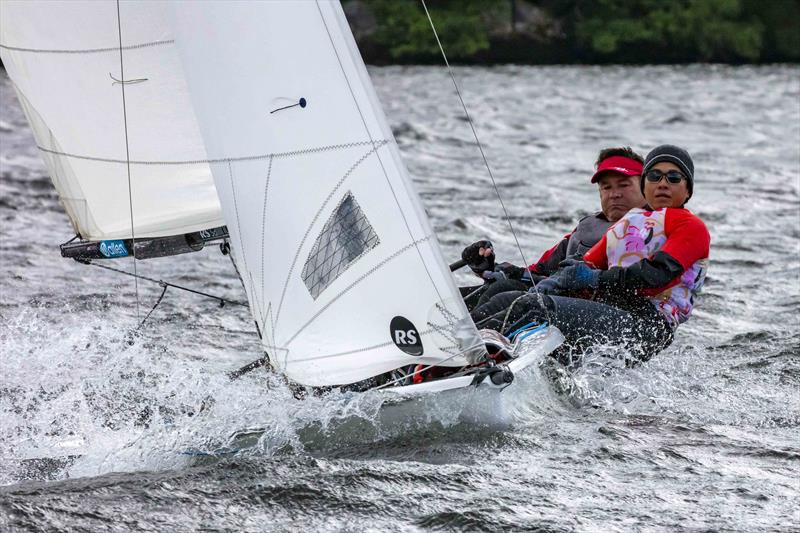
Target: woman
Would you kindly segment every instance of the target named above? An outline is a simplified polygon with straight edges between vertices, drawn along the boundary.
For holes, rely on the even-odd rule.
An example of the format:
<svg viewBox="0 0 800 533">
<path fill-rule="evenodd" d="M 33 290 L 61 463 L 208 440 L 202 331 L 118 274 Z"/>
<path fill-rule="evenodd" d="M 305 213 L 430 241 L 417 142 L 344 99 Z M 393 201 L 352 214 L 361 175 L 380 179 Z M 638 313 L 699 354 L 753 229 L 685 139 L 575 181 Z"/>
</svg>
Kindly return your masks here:
<svg viewBox="0 0 800 533">
<path fill-rule="evenodd" d="M 567 264 L 555 274 L 537 285 L 540 294 L 519 292 L 500 294 L 473 310 L 472 317 L 478 327 L 494 329 L 506 335 L 528 324 L 549 320 L 563 332 L 569 344 L 579 348 L 605 343 L 624 344 L 638 360 L 646 360 L 672 343 L 674 330 L 691 316 L 693 297 L 703 284 L 711 238 L 703 222 L 683 207 L 693 194 L 694 168 L 692 159 L 685 150 L 671 145 L 661 145 L 646 156 L 640 186 L 648 205 L 630 211 L 611 227 L 601 240 L 583 256 L 583 261 Z"/>
</svg>

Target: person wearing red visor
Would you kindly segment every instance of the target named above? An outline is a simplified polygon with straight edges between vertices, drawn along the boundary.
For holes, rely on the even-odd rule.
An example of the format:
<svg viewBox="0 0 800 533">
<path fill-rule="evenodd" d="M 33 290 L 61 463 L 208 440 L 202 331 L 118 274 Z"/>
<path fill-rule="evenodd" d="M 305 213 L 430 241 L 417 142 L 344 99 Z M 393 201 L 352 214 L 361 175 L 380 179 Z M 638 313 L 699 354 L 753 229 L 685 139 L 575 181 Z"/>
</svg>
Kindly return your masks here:
<svg viewBox="0 0 800 533">
<path fill-rule="evenodd" d="M 680 147 L 663 144 L 650 152 L 645 161 L 640 186 L 647 202 L 646 207 L 632 209 L 613 225 L 583 257 L 583 261 L 565 261 L 558 272 L 537 284 L 538 294 L 511 291 L 499 295 L 472 311 L 471 315 L 477 326 L 494 329 L 507 335 L 520 327 L 549 320 L 563 332 L 570 347 L 582 349 L 589 346 L 609 343 L 627 346 L 634 360 L 644 361 L 671 344 L 675 329 L 690 317 L 696 295 L 704 283 L 710 247 L 710 235 L 703 221 L 684 207 L 694 192 L 694 164 L 688 153 Z"/>
<path fill-rule="evenodd" d="M 632 208 L 642 207 L 645 201 L 639 186 L 643 162 L 643 158 L 629 147 L 616 147 L 601 150 L 595 164 L 596 170 L 590 181 L 598 186 L 601 210 L 580 219 L 576 227 L 526 269 L 509 263 L 495 264 L 494 250 L 490 240 L 481 240 L 467 246 L 462 253 L 462 258 L 475 273 L 487 281 L 483 286 L 465 287 L 461 290 L 470 309 L 489 301 L 494 295 L 511 290 L 528 290 L 533 282 L 556 272 L 560 263 L 569 258 L 578 259 L 602 238 L 608 229 Z"/>
</svg>

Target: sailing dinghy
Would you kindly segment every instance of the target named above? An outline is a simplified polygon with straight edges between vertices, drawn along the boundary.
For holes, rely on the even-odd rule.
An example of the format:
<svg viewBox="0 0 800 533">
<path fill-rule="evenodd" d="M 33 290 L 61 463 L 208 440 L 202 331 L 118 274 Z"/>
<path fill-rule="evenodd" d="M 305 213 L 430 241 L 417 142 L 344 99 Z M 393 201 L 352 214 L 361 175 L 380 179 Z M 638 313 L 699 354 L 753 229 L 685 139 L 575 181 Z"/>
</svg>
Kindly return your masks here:
<svg viewBox="0 0 800 533">
<path fill-rule="evenodd" d="M 295 384 L 313 388 L 346 387 L 403 396 L 475 388 L 503 390 L 518 373 L 558 347 L 564 339 L 556 328 L 541 323 L 519 333 L 514 344 L 479 333 L 471 320 L 401 156 L 339 3 L 326 1 L 214 2 L 16 2 L 2 1 L 0 50 L 57 191 L 80 239 L 62 247 L 62 255 L 85 261 L 104 261 L 131 254 L 136 259 L 196 251 L 207 242 L 223 240 L 237 268 L 268 363 Z M 414 379 L 430 368 L 438 368 L 438 379 Z"/>
</svg>

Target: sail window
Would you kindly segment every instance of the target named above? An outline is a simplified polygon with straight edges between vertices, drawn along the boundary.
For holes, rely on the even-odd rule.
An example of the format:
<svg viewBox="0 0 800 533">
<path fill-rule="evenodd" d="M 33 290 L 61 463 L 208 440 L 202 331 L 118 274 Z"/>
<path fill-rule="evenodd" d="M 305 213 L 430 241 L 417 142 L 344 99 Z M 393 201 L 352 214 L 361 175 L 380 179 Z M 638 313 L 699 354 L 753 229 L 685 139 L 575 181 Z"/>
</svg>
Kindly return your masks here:
<svg viewBox="0 0 800 533">
<path fill-rule="evenodd" d="M 379 244 L 380 240 L 352 194 L 348 192 L 340 202 L 318 236 L 303 268 L 302 278 L 311 295 L 314 299 L 335 280 L 354 262 L 361 256 Z"/>
</svg>

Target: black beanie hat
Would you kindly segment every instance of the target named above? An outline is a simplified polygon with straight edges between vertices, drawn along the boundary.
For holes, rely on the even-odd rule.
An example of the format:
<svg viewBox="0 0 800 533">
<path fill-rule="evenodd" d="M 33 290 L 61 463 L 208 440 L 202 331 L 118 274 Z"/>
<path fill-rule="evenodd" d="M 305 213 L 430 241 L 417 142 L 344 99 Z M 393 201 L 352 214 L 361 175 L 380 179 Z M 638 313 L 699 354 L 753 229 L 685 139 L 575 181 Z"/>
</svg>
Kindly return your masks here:
<svg viewBox="0 0 800 533">
<path fill-rule="evenodd" d="M 686 150 L 673 145 L 664 144 L 655 148 L 648 153 L 645 159 L 640 185 L 643 194 L 644 192 L 644 183 L 646 173 L 655 165 L 660 162 L 669 162 L 674 164 L 679 167 L 686 176 L 687 180 L 687 188 L 690 198 L 693 192 L 693 177 L 694 167 L 692 158 Z"/>
</svg>

